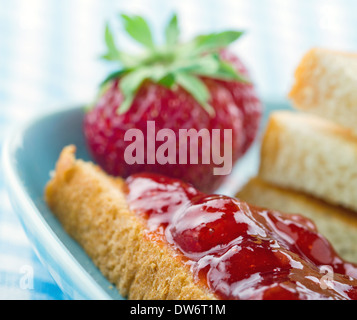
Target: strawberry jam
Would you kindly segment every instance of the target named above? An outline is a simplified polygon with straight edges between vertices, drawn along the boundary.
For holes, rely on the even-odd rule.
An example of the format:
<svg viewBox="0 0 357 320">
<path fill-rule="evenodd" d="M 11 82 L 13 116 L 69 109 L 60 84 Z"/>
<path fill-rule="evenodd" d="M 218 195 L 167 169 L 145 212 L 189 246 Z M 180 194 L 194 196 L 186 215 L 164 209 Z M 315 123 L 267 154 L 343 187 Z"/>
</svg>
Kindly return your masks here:
<svg viewBox="0 0 357 320">
<path fill-rule="evenodd" d="M 236 199 L 224 196 L 203 194 L 191 186 L 178 180 L 151 174 L 139 174 L 127 179 L 127 199 L 131 210 L 145 220 L 148 237 L 153 240 L 166 243 L 175 251 L 182 262 L 190 267 L 196 281 L 203 283 L 220 299 L 229 300 L 235 299 L 244 300 L 317 300 L 324 299 L 357 300 L 357 266 L 343 261 L 324 237 L 320 235 L 311 221 L 299 215 L 289 215 L 252 206 Z"/>
</svg>

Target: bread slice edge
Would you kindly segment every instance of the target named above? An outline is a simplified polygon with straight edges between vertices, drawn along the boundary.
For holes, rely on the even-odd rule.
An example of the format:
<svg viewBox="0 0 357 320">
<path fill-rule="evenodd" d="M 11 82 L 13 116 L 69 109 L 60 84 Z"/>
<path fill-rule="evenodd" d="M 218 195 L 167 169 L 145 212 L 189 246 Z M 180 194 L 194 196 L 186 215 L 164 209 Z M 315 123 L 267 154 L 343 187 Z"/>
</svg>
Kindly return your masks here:
<svg viewBox="0 0 357 320">
<path fill-rule="evenodd" d="M 177 253 L 166 244 L 153 241 L 148 238 L 144 224 L 129 208 L 125 198 L 125 184 L 124 180 L 106 175 L 101 169 L 93 164 L 75 159 L 75 146 L 67 146 L 62 152 L 57 163 L 54 175 L 47 185 L 45 191 L 45 199 L 49 207 L 72 238 L 78 242 L 109 282 L 115 285 L 123 296 L 133 300 L 216 300 L 215 296 L 206 286 L 194 280 L 193 275 L 188 266 L 184 265 Z"/>
</svg>

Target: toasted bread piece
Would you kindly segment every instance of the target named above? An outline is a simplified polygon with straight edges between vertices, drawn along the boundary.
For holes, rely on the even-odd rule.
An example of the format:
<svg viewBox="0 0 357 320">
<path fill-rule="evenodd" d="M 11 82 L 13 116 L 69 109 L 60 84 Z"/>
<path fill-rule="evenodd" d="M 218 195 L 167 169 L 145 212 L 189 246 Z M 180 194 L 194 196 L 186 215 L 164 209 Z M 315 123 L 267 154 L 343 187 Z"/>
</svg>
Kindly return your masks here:
<svg viewBox="0 0 357 320">
<path fill-rule="evenodd" d="M 309 51 L 303 58 L 295 73 L 295 83 L 289 95 L 294 105 L 297 109 L 315 114 L 324 117 L 350 129 L 357 134 L 357 54 L 338 52 L 330 50 L 316 48 Z"/>
<path fill-rule="evenodd" d="M 336 205 L 340 205 L 357 212 L 357 138 L 346 129 L 317 117 L 299 112 L 280 111 L 271 114 L 262 143 L 260 168 L 259 175 L 262 179 L 278 186 L 306 193 Z"/>
<path fill-rule="evenodd" d="M 115 284 L 123 296 L 136 300 L 142 299 L 155 300 L 209 300 L 216 298 L 205 286 L 195 282 L 189 268 L 180 261 L 168 246 L 148 240 L 143 222 L 132 212 L 128 208 L 123 190 L 125 185 L 123 180 L 110 177 L 95 165 L 74 159 L 75 149 L 72 145 L 65 148 L 61 154 L 56 167 L 55 175 L 46 187 L 45 197 L 49 206 L 71 236 L 79 242 L 101 271 L 111 283 Z"/>
<path fill-rule="evenodd" d="M 338 253 L 345 259 L 352 262 L 357 262 L 357 213 L 335 206 L 330 205 L 320 200 L 304 194 L 280 188 L 272 185 L 256 177 L 250 180 L 236 196 L 241 199 L 254 205 L 293 214 L 303 214 L 314 222 L 321 233 L 331 242 Z"/>
</svg>

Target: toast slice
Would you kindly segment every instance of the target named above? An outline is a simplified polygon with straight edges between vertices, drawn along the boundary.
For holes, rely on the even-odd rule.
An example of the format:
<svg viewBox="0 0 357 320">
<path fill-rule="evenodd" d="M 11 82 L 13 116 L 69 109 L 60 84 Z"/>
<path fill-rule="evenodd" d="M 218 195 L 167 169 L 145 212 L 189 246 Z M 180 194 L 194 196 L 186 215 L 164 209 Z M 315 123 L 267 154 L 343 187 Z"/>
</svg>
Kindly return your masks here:
<svg viewBox="0 0 357 320">
<path fill-rule="evenodd" d="M 316 48 L 309 51 L 303 58 L 295 73 L 295 83 L 289 95 L 294 106 L 298 109 L 324 117 L 350 129 L 357 135 L 357 54 L 338 52 L 330 50 Z"/>
<path fill-rule="evenodd" d="M 260 168 L 259 175 L 262 179 L 270 183 L 281 187 L 306 193 L 335 205 L 340 205 L 357 212 L 357 138 L 350 131 L 323 119 L 299 112 L 280 111 L 271 114 L 262 143 Z"/>
<path fill-rule="evenodd" d="M 321 233 L 329 240 L 340 255 L 345 259 L 352 262 L 357 262 L 357 213 L 335 206 L 330 205 L 318 199 L 312 197 L 308 195 L 293 191 L 280 188 L 272 185 L 262 180 L 258 176 L 249 181 L 236 196 L 242 200 L 248 202 L 254 205 L 293 214 L 303 214 L 314 222 Z"/>
<path fill-rule="evenodd" d="M 195 282 L 189 268 L 176 259 L 168 247 L 147 239 L 142 221 L 128 209 L 123 189 L 125 185 L 123 179 L 107 176 L 95 165 L 74 158 L 75 147 L 69 146 L 63 150 L 57 163 L 55 175 L 46 187 L 45 198 L 50 208 L 56 215 L 68 233 L 79 242 L 93 261 L 110 282 L 116 285 L 123 296 L 135 300 L 212 300 L 216 297 L 204 287 Z"/>
<path fill-rule="evenodd" d="M 148 299 L 196 300 L 235 299 L 241 300 L 320 299 L 357 300 L 357 266 L 342 259 L 327 240 L 321 235 L 310 220 L 300 215 L 289 215 L 276 211 L 268 211 L 230 197 L 215 195 L 207 195 L 179 180 L 145 173 L 133 176 L 125 180 L 108 176 L 99 167 L 74 158 L 74 147 L 67 147 L 63 151 L 57 164 L 55 174 L 47 186 L 45 195 L 47 203 L 67 231 L 85 250 L 109 281 L 115 284 L 123 295 L 135 300 Z M 326 268 L 333 271 L 333 286 L 325 286 Z"/>
</svg>

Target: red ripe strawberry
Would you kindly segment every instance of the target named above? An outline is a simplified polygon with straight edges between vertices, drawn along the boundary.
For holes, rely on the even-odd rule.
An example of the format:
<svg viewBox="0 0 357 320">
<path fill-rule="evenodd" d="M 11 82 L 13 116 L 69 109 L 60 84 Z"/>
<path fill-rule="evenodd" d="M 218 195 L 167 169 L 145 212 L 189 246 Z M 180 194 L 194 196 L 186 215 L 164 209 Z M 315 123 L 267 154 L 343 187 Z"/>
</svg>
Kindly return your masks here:
<svg viewBox="0 0 357 320">
<path fill-rule="evenodd" d="M 96 162 L 107 172 L 115 176 L 127 177 L 137 172 L 154 172 L 180 179 L 190 183 L 204 192 L 211 192 L 218 188 L 224 180 L 225 176 L 215 175 L 213 169 L 217 167 L 213 152 L 219 152 L 222 157 L 228 145 L 232 153 L 232 165 L 246 152 L 256 136 L 261 116 L 261 104 L 256 95 L 253 85 L 246 80 L 249 76 L 247 70 L 237 57 L 224 49 L 242 33 L 231 31 L 197 37 L 191 43 L 183 44 L 178 43 L 178 27 L 175 15 L 166 29 L 166 45 L 159 47 L 154 45 L 149 27 L 143 18 L 123 16 L 126 28 L 130 35 L 147 48 L 144 55 L 137 57 L 128 55 L 118 50 L 108 25 L 106 29 L 106 43 L 109 51 L 104 57 L 108 60 L 121 62 L 123 69 L 110 75 L 103 84 L 102 89 L 93 109 L 85 115 L 84 131 L 89 149 Z M 198 162 L 190 163 L 192 153 L 189 144 L 187 148 L 187 164 L 183 163 L 180 157 L 180 147 L 179 138 L 181 129 L 209 130 L 220 129 L 219 149 L 214 151 L 217 142 L 212 138 L 199 140 L 196 146 Z M 127 163 L 126 152 L 135 139 L 130 141 L 125 141 L 126 132 L 131 129 L 137 129 L 144 133 L 145 143 L 141 162 Z M 176 134 L 176 142 L 167 142 L 168 136 L 160 142 L 147 140 L 148 121 L 154 121 L 156 133 L 163 129 L 170 129 Z M 168 163 L 151 162 L 161 147 L 171 143 L 177 143 L 171 148 L 166 148 L 165 154 Z M 232 129 L 232 138 L 224 138 L 224 129 Z M 135 150 L 133 157 L 139 156 Z M 208 153 L 210 157 L 207 162 Z"/>
</svg>

